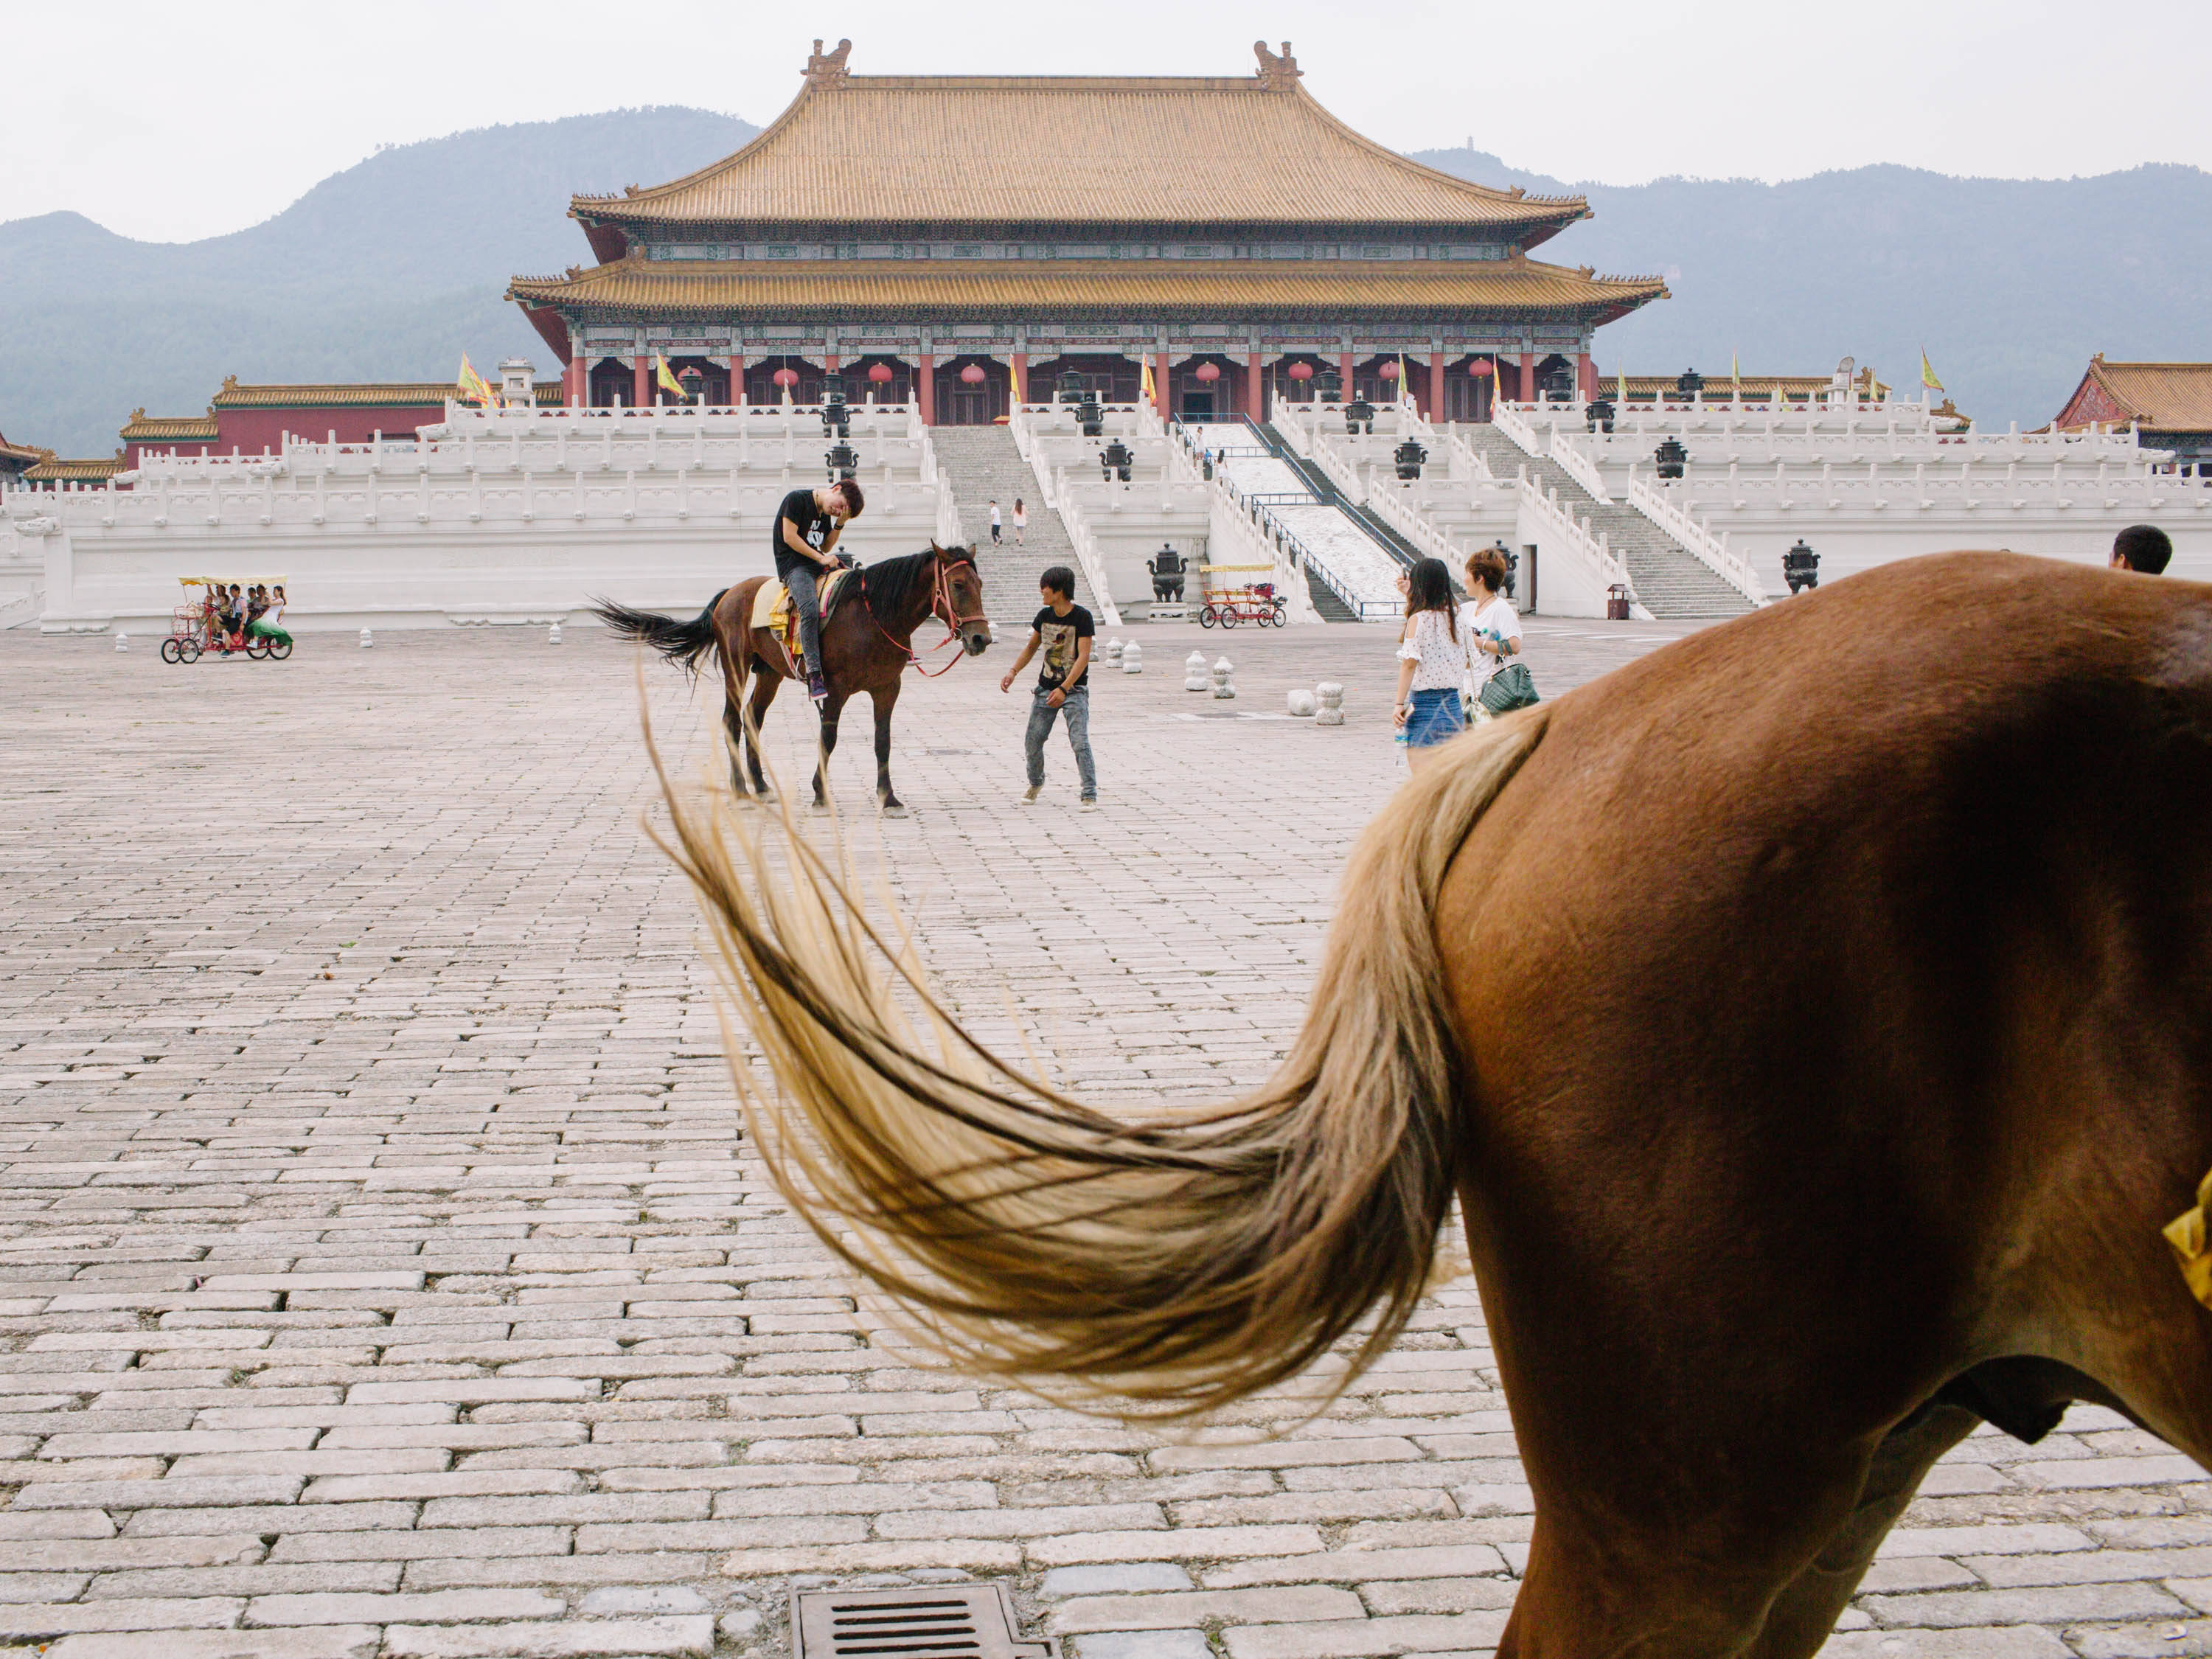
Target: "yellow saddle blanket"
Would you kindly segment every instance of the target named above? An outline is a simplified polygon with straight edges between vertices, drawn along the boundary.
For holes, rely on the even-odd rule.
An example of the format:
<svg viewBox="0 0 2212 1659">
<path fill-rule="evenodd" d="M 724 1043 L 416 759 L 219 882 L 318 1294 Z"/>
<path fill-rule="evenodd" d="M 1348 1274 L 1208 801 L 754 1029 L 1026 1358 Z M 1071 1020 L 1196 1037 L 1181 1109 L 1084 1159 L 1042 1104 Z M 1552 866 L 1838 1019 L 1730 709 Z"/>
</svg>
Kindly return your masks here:
<svg viewBox="0 0 2212 1659">
<path fill-rule="evenodd" d="M 772 579 L 763 583 L 756 593 L 750 622 L 753 627 L 768 629 L 782 642 L 794 665 L 804 666 L 798 615 L 783 581 Z M 827 623 L 854 572 L 842 567 L 827 574 L 817 583 L 821 619 Z"/>
</svg>

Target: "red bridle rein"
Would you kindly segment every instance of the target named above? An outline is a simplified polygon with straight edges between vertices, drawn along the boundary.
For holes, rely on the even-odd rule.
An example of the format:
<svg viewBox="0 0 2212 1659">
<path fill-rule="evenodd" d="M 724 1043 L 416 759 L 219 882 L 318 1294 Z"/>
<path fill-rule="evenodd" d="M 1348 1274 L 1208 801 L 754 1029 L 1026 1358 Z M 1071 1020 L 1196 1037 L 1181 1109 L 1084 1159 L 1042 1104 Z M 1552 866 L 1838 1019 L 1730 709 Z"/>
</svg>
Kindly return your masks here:
<svg viewBox="0 0 2212 1659">
<path fill-rule="evenodd" d="M 958 616 L 951 594 L 949 579 L 953 569 L 963 565 L 975 569 L 973 556 L 963 559 L 948 559 L 942 550 L 937 550 L 929 614 L 946 622 L 948 635 L 929 652 L 932 656 L 960 641 L 960 626 L 964 623 L 988 623 L 981 611 L 971 617 Z M 866 570 L 864 567 L 860 574 L 861 599 L 871 620 L 889 642 L 907 653 L 908 664 L 927 677 L 935 677 L 947 672 L 961 659 L 957 656 L 934 671 L 921 667 L 923 658 L 914 652 L 910 643 L 902 642 L 887 630 L 875 613 L 866 589 Z"/>
</svg>

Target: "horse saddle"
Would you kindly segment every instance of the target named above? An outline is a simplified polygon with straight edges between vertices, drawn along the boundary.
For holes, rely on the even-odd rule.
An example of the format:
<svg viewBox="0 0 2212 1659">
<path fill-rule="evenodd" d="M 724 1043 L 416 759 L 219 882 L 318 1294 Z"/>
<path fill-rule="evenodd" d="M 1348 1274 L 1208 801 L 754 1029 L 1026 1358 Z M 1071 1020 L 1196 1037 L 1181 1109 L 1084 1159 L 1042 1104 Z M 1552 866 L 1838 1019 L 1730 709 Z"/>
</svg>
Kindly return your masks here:
<svg viewBox="0 0 2212 1659">
<path fill-rule="evenodd" d="M 793 665 L 803 668 L 799 616 L 784 582 L 773 579 L 764 582 L 757 592 L 750 621 L 752 626 L 769 629 L 783 645 Z M 827 624 L 854 572 L 845 567 L 826 573 L 817 584 L 821 622 Z"/>
</svg>

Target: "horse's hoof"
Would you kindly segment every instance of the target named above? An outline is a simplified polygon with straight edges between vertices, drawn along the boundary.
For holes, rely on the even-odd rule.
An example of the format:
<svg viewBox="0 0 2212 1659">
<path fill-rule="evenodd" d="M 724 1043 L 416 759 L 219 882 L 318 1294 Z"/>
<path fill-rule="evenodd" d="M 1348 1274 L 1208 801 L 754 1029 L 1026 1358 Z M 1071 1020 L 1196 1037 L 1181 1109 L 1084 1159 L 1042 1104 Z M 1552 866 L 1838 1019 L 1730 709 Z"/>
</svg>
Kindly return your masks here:
<svg viewBox="0 0 2212 1659">
<path fill-rule="evenodd" d="M 880 814 L 887 817 L 903 818 L 908 815 L 905 805 L 894 798 L 880 802 Z"/>
</svg>

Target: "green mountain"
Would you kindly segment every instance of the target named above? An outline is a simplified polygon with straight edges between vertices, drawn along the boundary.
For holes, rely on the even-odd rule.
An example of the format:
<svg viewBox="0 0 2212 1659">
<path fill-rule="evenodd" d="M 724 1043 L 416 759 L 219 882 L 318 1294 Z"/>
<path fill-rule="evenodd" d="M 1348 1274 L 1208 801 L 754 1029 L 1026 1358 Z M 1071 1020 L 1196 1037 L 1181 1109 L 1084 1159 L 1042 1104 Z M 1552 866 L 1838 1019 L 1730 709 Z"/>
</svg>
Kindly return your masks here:
<svg viewBox="0 0 2212 1659">
<path fill-rule="evenodd" d="M 2097 177 L 2057 180 L 1962 179 L 1893 166 L 1870 167 L 1782 183 L 1667 179 L 1635 187 L 1570 184 L 1508 167 L 1493 156 L 1466 149 L 1414 153 L 1424 164 L 1482 182 L 1587 196 L 1595 215 L 1542 246 L 1539 256 L 1615 273 L 1663 274 L 1673 295 L 1601 331 L 1597 354 L 1601 372 L 1728 374 L 1732 355 L 1750 372 L 1820 373 L 1849 352 L 1902 392 L 1917 392 L 1923 347 L 1952 396 L 1984 428 L 2039 427 L 2059 411 L 2096 351 L 2115 359 L 2212 360 L 2212 173 L 2182 166 L 2148 166 Z"/>
<path fill-rule="evenodd" d="M 274 218 L 234 234 L 185 244 L 137 243 L 70 212 L 0 223 L 0 433 L 74 454 L 107 454 L 129 411 L 197 413 L 228 374 L 253 380 L 448 379 L 465 349 L 482 368 L 517 352 L 553 369 L 543 342 L 500 296 L 509 275 L 556 270 L 592 258 L 565 210 L 571 193 L 670 179 L 733 151 L 757 129 L 710 111 L 662 106 L 484 129 L 386 150 L 322 182 Z M 2032 181 L 1958 179 L 1896 167 L 1866 167 L 1784 183 L 1668 179 L 1638 186 L 1570 185 L 1467 149 L 1415 153 L 1417 161 L 1483 182 L 1588 195 L 1596 216 L 1544 246 L 1543 256 L 1617 272 L 1664 274 L 1674 295 L 1600 334 L 1601 368 L 1725 374 L 1732 353 L 1752 372 L 1819 372 L 1849 352 L 1903 389 L 1913 386 L 1923 345 L 1960 406 L 1990 426 L 2042 424 L 2063 404 L 2090 356 L 2212 359 L 2212 174 L 2186 167 L 2147 167 L 2090 179 Z"/>
<path fill-rule="evenodd" d="M 742 120 L 701 110 L 663 106 L 489 128 L 386 150 L 323 181 L 274 218 L 236 234 L 182 245 L 135 242 L 66 211 L 0 225 L 0 433 L 75 455 L 107 455 L 131 409 L 198 414 L 228 374 L 246 381 L 451 379 L 465 349 L 486 372 L 502 356 L 520 353 L 552 369 L 544 342 L 501 296 L 509 275 L 555 271 L 592 258 L 581 231 L 565 216 L 570 194 L 670 179 L 735 150 L 758 130 Z"/>
</svg>

